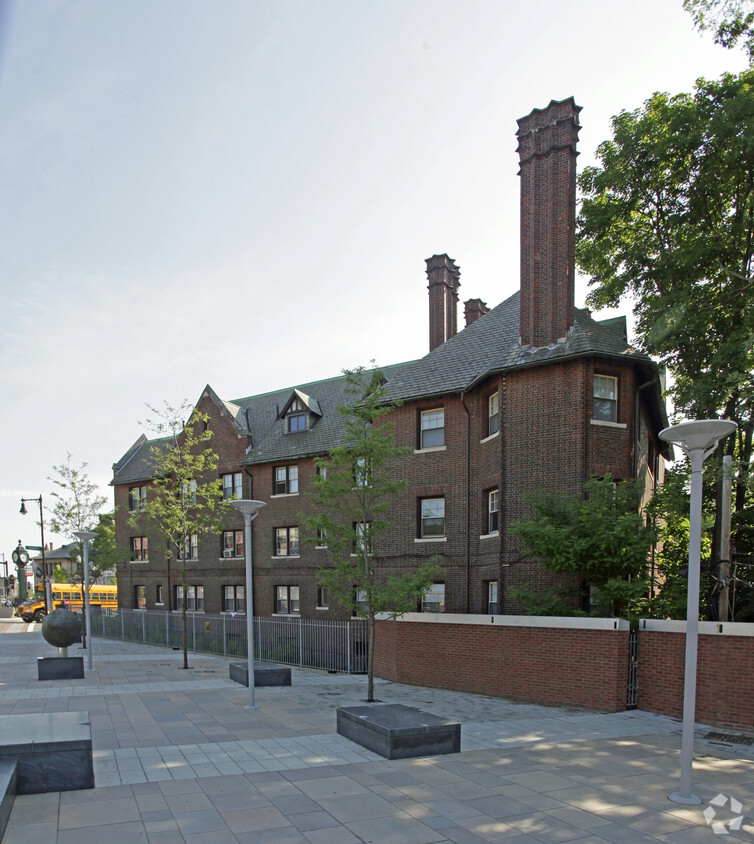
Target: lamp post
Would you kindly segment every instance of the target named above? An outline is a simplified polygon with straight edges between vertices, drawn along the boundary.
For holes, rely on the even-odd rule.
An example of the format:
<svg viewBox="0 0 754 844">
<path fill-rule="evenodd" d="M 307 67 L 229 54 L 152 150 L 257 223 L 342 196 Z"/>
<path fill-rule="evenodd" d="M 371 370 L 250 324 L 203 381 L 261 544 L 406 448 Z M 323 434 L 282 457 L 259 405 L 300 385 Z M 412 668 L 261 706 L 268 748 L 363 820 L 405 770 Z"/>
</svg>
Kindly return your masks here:
<svg viewBox="0 0 754 844">
<path fill-rule="evenodd" d="M 84 611 L 86 632 L 85 633 L 85 644 L 87 651 L 87 670 L 93 671 L 92 660 L 91 622 L 90 609 L 89 580 L 89 541 L 95 538 L 97 534 L 92 531 L 78 531 L 73 534 L 82 542 L 83 548 L 84 582 Z"/>
<path fill-rule="evenodd" d="M 46 612 L 49 613 L 52 607 L 52 598 L 50 588 L 50 582 L 47 573 L 45 555 L 44 520 L 43 517 L 43 501 L 41 493 L 38 498 L 21 498 L 21 507 L 19 512 L 25 516 L 28 512 L 25 505 L 27 501 L 38 503 L 40 512 L 41 545 L 43 585 L 45 594 L 45 602 Z"/>
<path fill-rule="evenodd" d="M 702 488 L 703 462 L 715 449 L 719 441 L 733 432 L 738 427 L 734 421 L 713 419 L 688 422 L 664 429 L 658 434 L 661 439 L 679 446 L 687 456 L 691 467 L 687 610 L 682 743 L 680 758 L 680 789 L 669 796 L 673 802 L 690 805 L 698 805 L 703 801 L 692 792 L 692 778 L 697 666 L 702 512 Z"/>
<path fill-rule="evenodd" d="M 251 523 L 262 507 L 266 506 L 265 502 L 254 500 L 236 499 L 229 502 L 244 516 L 245 528 L 245 563 L 247 636 L 249 702 L 245 709 L 256 709 L 255 698 L 254 653 L 253 607 L 252 536 Z"/>
</svg>

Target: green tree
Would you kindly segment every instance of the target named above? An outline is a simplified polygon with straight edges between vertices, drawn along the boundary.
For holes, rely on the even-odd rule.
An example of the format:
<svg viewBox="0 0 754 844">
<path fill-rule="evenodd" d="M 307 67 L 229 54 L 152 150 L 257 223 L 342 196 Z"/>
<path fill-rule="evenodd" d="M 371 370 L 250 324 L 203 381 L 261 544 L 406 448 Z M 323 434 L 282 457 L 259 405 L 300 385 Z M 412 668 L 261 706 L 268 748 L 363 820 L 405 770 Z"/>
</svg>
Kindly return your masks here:
<svg viewBox="0 0 754 844">
<path fill-rule="evenodd" d="M 56 488 L 51 494 L 54 502 L 49 521 L 52 531 L 78 543 L 78 552 L 72 552 L 71 561 L 77 565 L 70 578 L 71 582 L 83 583 L 83 545 L 76 536 L 76 532 L 94 530 L 99 521 L 101 512 L 108 499 L 101 494 L 98 485 L 91 480 L 86 472 L 87 463 L 82 462 L 78 468 L 72 465 L 72 455 L 68 452 L 65 462 L 52 468 L 57 475 L 48 478 Z"/>
<path fill-rule="evenodd" d="M 144 523 L 153 525 L 166 540 L 166 555 L 169 563 L 176 560 L 182 589 L 182 624 L 183 668 L 188 670 L 187 610 L 188 584 L 186 561 L 193 536 L 201 537 L 220 530 L 223 505 L 221 480 L 216 475 L 218 459 L 209 443 L 212 433 L 207 427 L 208 417 L 184 401 L 178 408 L 165 403 L 162 409 L 149 408 L 155 416 L 147 420 L 144 426 L 164 439 L 151 447 L 151 463 L 154 475 L 143 508 L 130 516 L 130 524 L 140 526 Z"/>
<path fill-rule="evenodd" d="M 690 418 L 724 417 L 738 422 L 738 433 L 720 443 L 716 459 L 727 453 L 737 456 L 739 467 L 735 497 L 737 510 L 743 506 L 749 482 L 754 422 L 754 69 L 735 75 L 726 74 L 718 81 L 698 80 L 694 94 L 655 94 L 639 109 L 618 114 L 612 121 L 613 137 L 597 148 L 598 166 L 584 169 L 579 182 L 582 194 L 576 259 L 594 287 L 587 300 L 596 307 L 617 305 L 624 296 L 633 299 L 640 345 L 670 369 L 675 384 L 670 391 L 678 412 Z M 719 550 L 720 516 L 715 525 L 714 554 Z"/>
<path fill-rule="evenodd" d="M 312 482 L 310 498 L 318 515 L 303 517 L 303 522 L 315 536 L 307 537 L 308 542 L 327 543 L 333 566 L 320 571 L 320 583 L 343 605 L 368 621 L 368 701 L 374 701 L 374 646 L 377 614 L 386 613 L 392 620 L 414 609 L 439 570 L 435 558 L 400 575 L 386 575 L 386 561 L 380 552 L 380 537 L 391 525 L 387 515 L 396 495 L 406 487 L 406 481 L 397 477 L 396 459 L 410 450 L 394 444 L 393 422 L 385 418 L 397 404 L 388 402 L 382 374 L 379 370 L 360 368 L 344 372 L 346 380 L 346 403 L 336 408 L 344 421 L 343 443 L 331 450 L 328 457 L 316 460 L 319 472 Z"/>
<path fill-rule="evenodd" d="M 734 48 L 740 41 L 747 54 L 750 64 L 754 64 L 754 3 L 750 0 L 684 0 L 683 7 L 693 15 L 695 25 L 700 31 L 713 30 L 715 38 L 715 42 L 729 49 Z"/>
<path fill-rule="evenodd" d="M 91 581 L 96 582 L 103 579 L 106 572 L 115 572 L 119 557 L 115 536 L 115 527 L 114 512 L 99 515 L 99 522 L 93 529 L 96 535 L 92 542 L 89 558 L 90 559 Z"/>
<path fill-rule="evenodd" d="M 53 571 L 52 578 L 53 582 L 60 583 L 64 583 L 68 582 L 68 575 L 65 570 L 60 564 L 56 564 Z"/>
<path fill-rule="evenodd" d="M 544 492 L 535 492 L 528 498 L 535 512 L 531 517 L 514 522 L 513 533 L 521 538 L 525 552 L 542 561 L 546 569 L 564 576 L 564 586 L 539 596 L 517 589 L 517 597 L 531 600 L 530 609 L 535 614 L 570 614 L 566 602 L 582 600 L 588 587 L 593 589 L 592 601 L 601 609 L 605 608 L 615 616 L 631 613 L 648 592 L 647 567 L 651 547 L 656 538 L 655 528 L 646 525 L 638 507 L 642 486 L 636 481 L 615 482 L 608 476 L 590 479 L 584 486 L 584 496 Z"/>
</svg>

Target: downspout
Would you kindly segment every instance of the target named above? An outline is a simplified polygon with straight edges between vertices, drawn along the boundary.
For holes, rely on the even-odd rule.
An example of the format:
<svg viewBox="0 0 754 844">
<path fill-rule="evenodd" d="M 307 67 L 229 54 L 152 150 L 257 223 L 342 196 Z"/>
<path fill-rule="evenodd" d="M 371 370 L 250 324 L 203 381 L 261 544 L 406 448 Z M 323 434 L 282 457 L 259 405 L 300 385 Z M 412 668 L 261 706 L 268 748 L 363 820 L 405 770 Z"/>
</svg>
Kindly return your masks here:
<svg viewBox="0 0 754 844">
<path fill-rule="evenodd" d="M 465 391 L 461 391 L 460 398 L 461 402 L 466 414 L 466 492 L 465 515 L 466 549 L 465 547 L 465 569 L 466 591 L 465 608 L 466 614 L 470 614 L 470 514 L 469 510 L 470 504 L 470 413 L 465 401 Z"/>
</svg>

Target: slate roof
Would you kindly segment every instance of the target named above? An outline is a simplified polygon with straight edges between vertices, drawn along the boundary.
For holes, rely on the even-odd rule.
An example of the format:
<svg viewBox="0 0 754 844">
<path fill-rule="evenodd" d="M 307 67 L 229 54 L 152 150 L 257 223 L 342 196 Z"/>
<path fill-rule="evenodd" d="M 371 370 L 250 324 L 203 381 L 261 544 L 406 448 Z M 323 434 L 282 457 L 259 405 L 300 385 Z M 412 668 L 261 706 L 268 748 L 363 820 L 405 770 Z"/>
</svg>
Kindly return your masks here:
<svg viewBox="0 0 754 844">
<path fill-rule="evenodd" d="M 499 372 L 590 355 L 633 361 L 643 370 L 642 375 L 647 381 L 657 375 L 656 365 L 647 355 L 628 344 L 625 317 L 595 321 L 587 310 L 575 309 L 575 323 L 564 342 L 541 348 L 521 348 L 519 334 L 519 296 L 517 292 L 421 359 L 384 368 L 389 398 L 407 400 L 469 390 L 486 376 Z M 325 453 L 340 442 L 343 422 L 335 407 L 345 402 L 345 376 L 301 384 L 256 396 L 224 401 L 208 386 L 205 390 L 240 434 L 251 436 L 252 444 L 244 461 L 246 465 L 301 458 Z M 150 447 L 167 445 L 169 438 L 148 441 L 139 439 L 115 466 L 114 484 L 146 480 L 151 476 Z M 288 434 L 280 415 L 295 396 L 309 407 L 309 427 L 306 431 Z M 667 426 L 659 381 L 655 389 L 653 421 L 658 428 Z"/>
<path fill-rule="evenodd" d="M 625 318 L 612 319 L 601 322 L 594 320 L 586 310 L 576 309 L 574 326 L 563 343 L 536 349 L 522 349 L 519 340 L 519 308 L 520 296 L 518 292 L 418 361 L 404 366 L 395 376 L 388 379 L 390 397 L 404 400 L 466 390 L 489 374 L 515 368 L 546 363 L 571 357 L 581 357 L 592 354 L 601 356 L 636 360 L 654 369 L 654 364 L 648 356 L 629 345 L 626 338 Z"/>
<path fill-rule="evenodd" d="M 148 440 L 143 434 L 125 455 L 113 466 L 114 477 L 110 484 L 133 483 L 150 480 L 155 476 L 152 462 L 153 450 L 160 450 L 168 448 L 173 436 L 164 437 Z"/>
</svg>

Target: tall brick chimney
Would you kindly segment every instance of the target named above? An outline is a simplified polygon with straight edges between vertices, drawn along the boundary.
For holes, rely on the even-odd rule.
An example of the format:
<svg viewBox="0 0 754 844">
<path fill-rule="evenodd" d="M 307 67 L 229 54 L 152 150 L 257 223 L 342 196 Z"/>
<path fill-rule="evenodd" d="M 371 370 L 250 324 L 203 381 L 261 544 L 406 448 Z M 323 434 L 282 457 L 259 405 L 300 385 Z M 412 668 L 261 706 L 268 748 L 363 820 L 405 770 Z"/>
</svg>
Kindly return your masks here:
<svg viewBox="0 0 754 844">
<path fill-rule="evenodd" d="M 466 328 L 482 316 L 489 312 L 490 308 L 479 298 L 473 298 L 468 300 L 464 304 L 465 308 L 464 312 L 465 318 L 465 322 Z"/>
<path fill-rule="evenodd" d="M 580 126 L 578 116 L 581 110 L 572 97 L 562 101 L 553 101 L 544 109 L 535 109 L 529 115 L 518 120 L 518 147 L 521 183 L 521 267 L 520 334 L 522 346 L 548 346 L 564 338 L 574 323 L 575 224 L 576 170 L 577 143 Z"/>
<path fill-rule="evenodd" d="M 457 333 L 457 310 L 460 269 L 446 253 L 426 258 L 429 296 L 429 345 L 431 351 Z"/>
</svg>

